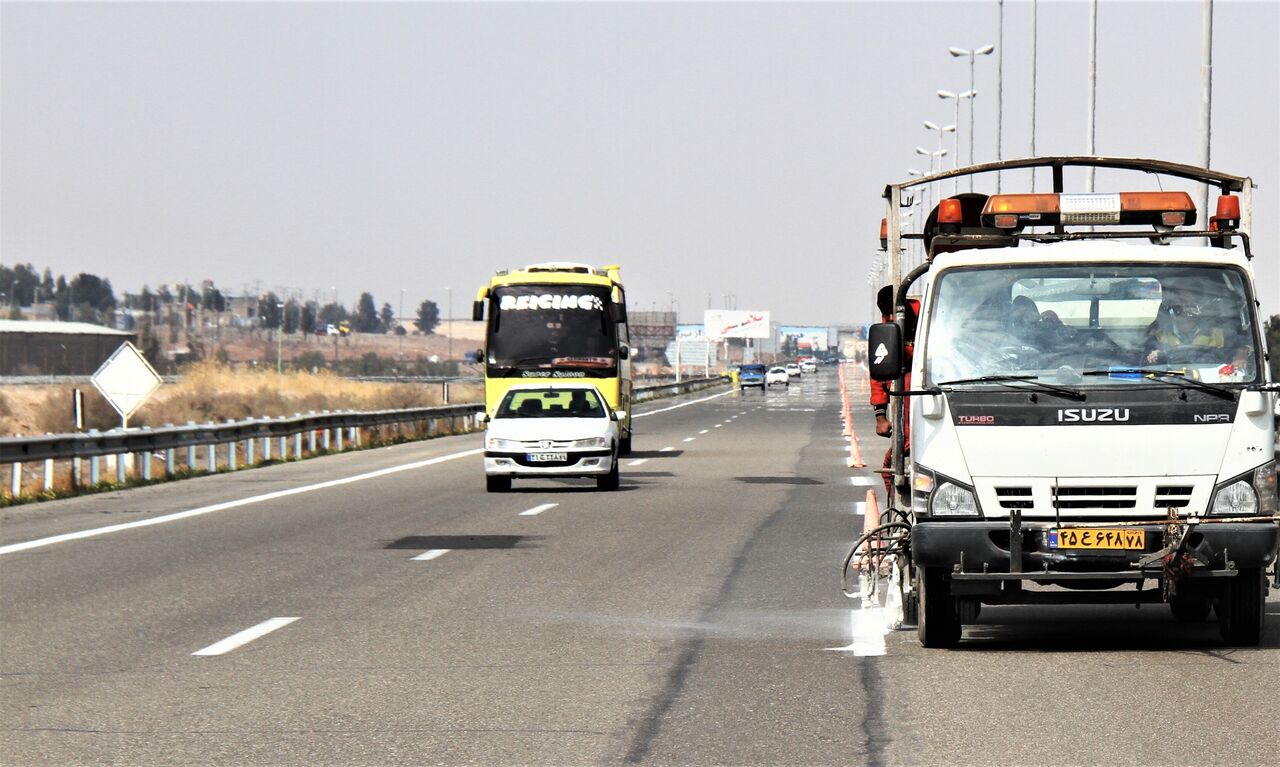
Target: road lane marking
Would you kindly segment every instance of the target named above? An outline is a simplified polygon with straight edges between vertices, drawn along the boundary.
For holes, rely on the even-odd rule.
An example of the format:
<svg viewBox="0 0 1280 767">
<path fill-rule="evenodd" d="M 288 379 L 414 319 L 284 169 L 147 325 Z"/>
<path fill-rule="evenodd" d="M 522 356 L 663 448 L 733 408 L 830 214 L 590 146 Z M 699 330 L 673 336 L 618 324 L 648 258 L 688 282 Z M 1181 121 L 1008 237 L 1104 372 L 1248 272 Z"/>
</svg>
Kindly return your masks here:
<svg viewBox="0 0 1280 767">
<path fill-rule="evenodd" d="M 873 477 L 863 476 L 851 476 L 849 478 L 851 486 L 863 486 L 870 487 L 882 484 L 882 482 Z"/>
<path fill-rule="evenodd" d="M 535 516 L 560 504 L 557 503 L 544 503 L 524 511 L 520 512 L 519 516 Z"/>
<path fill-rule="evenodd" d="M 675 446 L 667 446 L 658 451 L 663 453 L 667 452 L 671 452 L 675 450 Z"/>
<path fill-rule="evenodd" d="M 411 558 L 411 561 L 426 561 L 435 559 L 451 551 L 450 549 L 432 549 Z"/>
<path fill-rule="evenodd" d="M 877 606 L 851 610 L 851 644 L 841 647 L 825 648 L 830 651 L 852 652 L 856 656 L 882 656 L 886 654 L 885 637 L 889 631 L 885 609 Z"/>
<path fill-rule="evenodd" d="M 276 617 L 239 632 L 209 646 L 192 653 L 193 656 L 214 656 L 224 654 L 300 619 L 299 617 Z"/>
<path fill-rule="evenodd" d="M 647 458 L 637 459 L 629 462 L 627 466 L 639 466 L 645 463 L 650 459 Z"/>
<path fill-rule="evenodd" d="M 130 529 L 157 525 L 272 500 L 358 482 L 481 454 L 484 449 L 478 448 L 351 476 L 196 508 L 146 519 L 52 536 L 29 541 L 0 546 L 0 555 L 9 554 L 55 544 L 117 532 Z"/>
<path fill-rule="evenodd" d="M 686 402 L 665 408 L 649 411 L 642 413 L 634 413 L 632 417 L 635 418 L 645 417 L 663 412 L 667 412 L 672 410 L 707 401 L 733 393 L 733 388 L 728 391 L 703 398 Z"/>
<path fill-rule="evenodd" d="M 715 424 L 713 428 L 721 428 L 723 424 Z"/>
<path fill-rule="evenodd" d="M 688 443 L 694 441 L 695 441 L 696 437 L 686 437 L 688 438 L 684 438 L 683 442 Z"/>
<path fill-rule="evenodd" d="M 699 435 L 703 435 L 707 434 L 709 430 L 705 429 L 698 431 Z"/>
<path fill-rule="evenodd" d="M 853 514 L 858 515 L 864 515 L 866 502 L 864 501 L 860 501 L 852 503 L 853 509 Z"/>
</svg>

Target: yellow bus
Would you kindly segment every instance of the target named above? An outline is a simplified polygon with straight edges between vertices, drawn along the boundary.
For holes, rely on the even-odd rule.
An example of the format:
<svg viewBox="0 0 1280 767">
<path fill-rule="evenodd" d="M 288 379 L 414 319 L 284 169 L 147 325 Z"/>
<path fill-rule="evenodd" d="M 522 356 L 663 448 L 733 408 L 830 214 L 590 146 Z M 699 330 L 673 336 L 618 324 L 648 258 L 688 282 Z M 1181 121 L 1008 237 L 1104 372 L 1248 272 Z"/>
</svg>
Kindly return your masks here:
<svg viewBox="0 0 1280 767">
<path fill-rule="evenodd" d="M 630 453 L 632 441 L 632 375 L 625 295 L 618 266 L 594 267 L 584 264 L 556 262 L 530 265 L 522 269 L 498 271 L 486 286 L 480 287 L 473 308 L 473 321 L 487 321 L 484 349 L 478 353 L 484 364 L 486 412 L 492 415 L 509 389 L 516 384 L 551 383 L 568 380 L 591 382 L 605 395 L 611 408 L 625 412 L 619 423 L 619 455 Z"/>
</svg>

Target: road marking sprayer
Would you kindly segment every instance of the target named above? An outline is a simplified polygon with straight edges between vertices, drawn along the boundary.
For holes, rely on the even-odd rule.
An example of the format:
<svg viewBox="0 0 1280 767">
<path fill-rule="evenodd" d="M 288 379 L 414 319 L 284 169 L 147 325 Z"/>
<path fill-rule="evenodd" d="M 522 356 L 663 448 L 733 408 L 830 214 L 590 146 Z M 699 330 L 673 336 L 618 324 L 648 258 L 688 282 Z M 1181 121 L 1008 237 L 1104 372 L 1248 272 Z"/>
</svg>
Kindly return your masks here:
<svg viewBox="0 0 1280 767">
<path fill-rule="evenodd" d="M 880 524 L 859 537 L 844 565 L 862 571 L 865 589 L 889 588 L 926 647 L 953 647 L 984 605 L 1167 603 L 1179 621 L 1205 621 L 1213 612 L 1227 644 L 1257 645 L 1263 633 L 1264 603 L 1277 554 L 1276 399 L 1256 297 L 1250 240 L 1252 180 L 1211 170 L 1155 160 L 1094 157 L 1042 157 L 970 166 L 888 186 L 885 245 L 895 320 L 871 326 L 868 343 L 871 378 L 890 383 L 893 428 L 892 494 Z M 904 213 L 916 193 L 945 179 L 992 173 L 1037 169 L 1052 174 L 1052 193 L 961 194 L 939 201 L 917 232 L 903 231 Z M 1140 183 L 1152 178 L 1208 185 L 1221 193 L 1207 226 L 1195 227 L 1199 212 L 1186 191 L 1131 191 L 1073 194 L 1063 190 L 1067 170 L 1082 177 L 1093 168 Z M 903 274 L 905 246 L 917 241 L 923 245 L 921 264 Z M 908 294 L 921 296 L 918 323 L 908 323 Z M 867 572 L 882 575 L 866 586 Z"/>
</svg>

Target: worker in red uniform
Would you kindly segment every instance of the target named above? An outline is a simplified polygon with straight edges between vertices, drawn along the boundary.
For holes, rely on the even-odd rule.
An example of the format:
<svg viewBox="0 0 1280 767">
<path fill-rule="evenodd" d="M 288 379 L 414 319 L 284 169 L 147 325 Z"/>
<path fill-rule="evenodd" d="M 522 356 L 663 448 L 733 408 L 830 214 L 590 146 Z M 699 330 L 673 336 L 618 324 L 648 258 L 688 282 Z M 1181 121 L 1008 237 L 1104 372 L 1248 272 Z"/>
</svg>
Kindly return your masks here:
<svg viewBox="0 0 1280 767">
<path fill-rule="evenodd" d="M 875 430 L 878 436 L 887 437 L 892 436 L 892 426 L 888 417 L 888 407 L 891 400 L 888 393 L 888 382 L 884 382 L 872 380 L 870 384 L 870 401 L 875 413 Z M 904 382 L 905 388 L 910 389 L 911 376 L 910 371 L 913 355 L 915 331 L 918 319 L 919 301 L 915 299 L 908 299 L 908 311 L 906 312 L 904 334 L 905 364 L 907 371 Z M 884 286 L 877 295 L 877 304 L 882 316 L 882 322 L 890 322 L 894 321 L 893 302 L 893 286 Z M 903 456 L 909 455 L 910 444 L 909 423 L 910 399 L 906 398 L 903 420 L 904 440 Z M 890 504 L 893 500 L 892 477 L 886 473 L 883 477 Z M 892 467 L 892 447 L 886 453 L 883 466 L 886 470 Z"/>
</svg>

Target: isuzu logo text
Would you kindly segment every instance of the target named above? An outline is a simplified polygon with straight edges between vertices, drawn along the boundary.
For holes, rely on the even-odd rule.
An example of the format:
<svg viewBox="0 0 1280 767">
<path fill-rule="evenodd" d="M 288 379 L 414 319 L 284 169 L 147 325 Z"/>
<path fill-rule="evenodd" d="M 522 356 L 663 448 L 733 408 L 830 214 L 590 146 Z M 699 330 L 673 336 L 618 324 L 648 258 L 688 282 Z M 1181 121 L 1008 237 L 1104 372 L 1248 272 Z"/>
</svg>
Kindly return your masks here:
<svg viewBox="0 0 1280 767">
<path fill-rule="evenodd" d="M 1126 408 L 1069 408 L 1057 410 L 1057 422 L 1062 423 L 1126 422 L 1130 419 L 1130 410 Z"/>
</svg>

